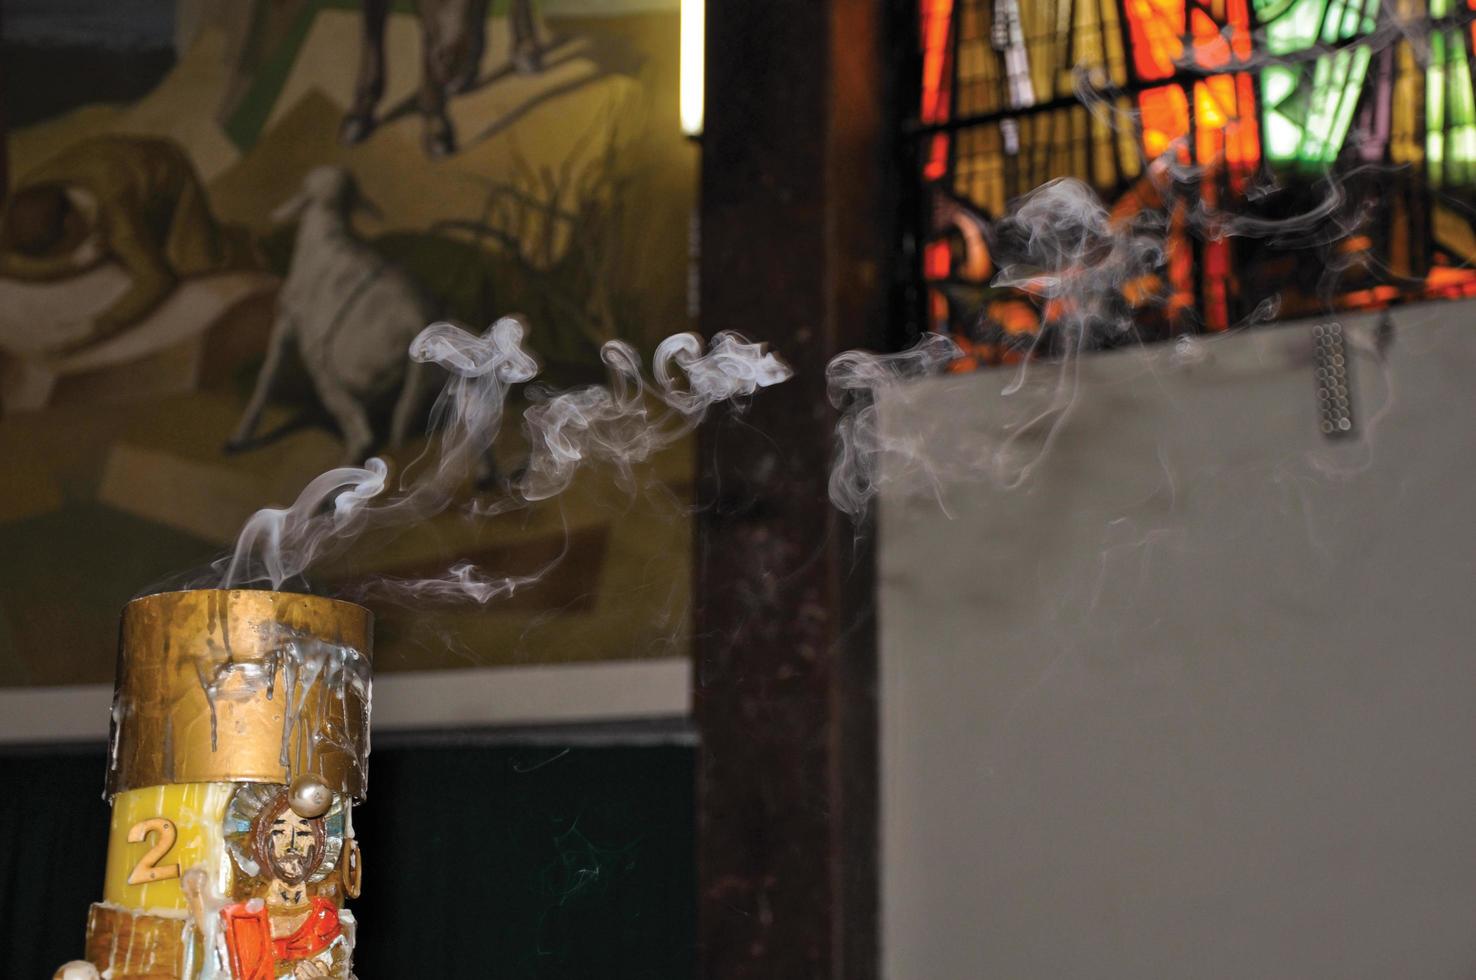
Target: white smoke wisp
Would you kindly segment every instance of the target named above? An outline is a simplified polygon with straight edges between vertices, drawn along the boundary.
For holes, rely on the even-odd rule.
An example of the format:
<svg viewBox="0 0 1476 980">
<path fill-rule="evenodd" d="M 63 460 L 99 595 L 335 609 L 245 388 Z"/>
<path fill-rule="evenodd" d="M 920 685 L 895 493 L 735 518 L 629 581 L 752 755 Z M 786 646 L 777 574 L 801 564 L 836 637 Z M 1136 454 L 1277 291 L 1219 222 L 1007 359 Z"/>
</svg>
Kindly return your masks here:
<svg viewBox="0 0 1476 980">
<path fill-rule="evenodd" d="M 1042 327 L 1003 394 L 1025 398 L 1029 373 L 1037 369 L 1035 356 L 1044 355 L 1056 378 L 1046 386 L 1030 385 L 1026 418 L 1010 425 L 997 444 L 969 458 L 958 458 L 953 439 L 946 454 L 932 444 L 934 434 L 886 432 L 875 401 L 882 390 L 941 372 L 960 352 L 950 339 L 929 333 L 909 350 L 887 356 L 849 350 L 833 359 L 827 370 L 832 403 L 841 410 L 829 496 L 837 508 L 857 519 L 880 490 L 884 471 L 910 483 L 920 481 L 935 488 L 944 473 L 965 478 L 991 478 L 1007 486 L 1019 486 L 1051 449 L 1056 435 L 1075 402 L 1077 387 L 1076 361 L 1083 352 L 1136 340 L 1136 323 L 1124 291 L 1132 282 L 1153 276 L 1165 260 L 1160 228 L 1152 222 L 1116 223 L 1095 193 L 1079 180 L 1065 178 L 1048 182 L 1018 200 L 995 229 L 998 269 L 991 286 L 1015 288 L 1034 297 L 1044 315 Z M 1038 444 L 1022 458 L 1019 445 L 1026 439 Z"/>
<path fill-rule="evenodd" d="M 1381 163 L 1390 133 L 1363 141 L 1354 130 L 1344 138 L 1347 151 L 1309 183 L 1304 178 L 1282 187 L 1271 167 L 1234 175 L 1242 186 L 1223 196 L 1204 193 L 1238 164 L 1223 157 L 1189 162 L 1200 150 L 1181 136 L 1155 157 L 1139 152 L 1139 178 L 1110 209 L 1082 180 L 1055 179 L 1025 194 L 997 221 L 976 216 L 997 272 L 988 286 L 1029 295 L 1039 315 L 1040 329 L 1032 335 L 1010 335 L 989 323 L 1019 357 L 1018 368 L 1000 392 L 1013 400 L 1013 413 L 960 459 L 958 440 L 949 432 L 884 433 L 869 398 L 843 404 L 830 495 L 838 508 L 856 518 L 863 514 L 884 473 L 925 477 L 936 492 L 940 475 L 993 480 L 1008 488 L 1023 485 L 1052 450 L 1078 402 L 1081 356 L 1090 350 L 1139 343 L 1138 314 L 1151 305 L 1167 305 L 1172 332 L 1195 327 L 1196 310 L 1184 308 L 1184 290 L 1172 280 L 1170 243 L 1256 239 L 1270 250 L 1314 256 L 1301 273 L 1325 315 L 1335 315 L 1339 291 L 1350 272 L 1370 271 L 1381 282 L 1420 286 L 1369 249 L 1342 247 L 1374 230 L 1380 186 L 1411 165 Z M 1351 43 L 1378 58 L 1405 44 L 1419 67 L 1433 65 L 1431 37 L 1446 30 L 1415 7 L 1340 22 L 1338 38 L 1322 38 L 1298 51 L 1279 55 L 1263 29 L 1254 30 L 1253 56 L 1236 55 L 1237 72 L 1281 64 L 1305 72 L 1347 57 Z M 1144 132 L 1139 112 L 1100 66 L 1077 65 L 1072 71 L 1074 95 L 1095 120 L 1141 147 Z M 1180 333 L 1170 364 L 1189 365 L 1209 357 L 1207 344 Z M 1372 453 L 1372 436 L 1393 403 L 1393 388 L 1385 376 L 1385 399 L 1362 426 L 1359 437 Z M 1280 316 L 1281 296 L 1265 296 L 1233 330 Z M 873 355 L 846 352 L 832 363 L 843 376 L 871 363 Z M 1194 59 L 1198 46 L 1186 42 L 1179 66 L 1190 73 L 1205 70 Z M 1365 344 L 1362 349 L 1385 370 L 1382 349 Z M 925 360 L 936 338 L 926 337 L 913 352 Z M 1450 195 L 1441 195 L 1443 208 L 1465 209 Z M 1237 28 L 1224 27 L 1227 43 Z"/>
<path fill-rule="evenodd" d="M 623 487 L 632 489 L 632 467 L 691 432 L 715 403 L 748 397 L 760 388 L 782 383 L 792 375 L 791 368 L 759 344 L 749 343 L 734 333 L 718 333 L 704 354 L 701 338 L 691 333 L 675 334 L 659 344 L 653 357 L 654 387 L 644 381 L 635 349 L 620 341 L 607 342 L 601 353 L 611 376 L 609 385 L 576 388 L 541 399 L 524 412 L 524 429 L 530 449 L 529 463 L 517 486 L 517 496 L 526 501 L 546 499 L 565 491 L 579 466 L 596 461 L 615 467 Z"/>
<path fill-rule="evenodd" d="M 891 435 L 883 429 L 876 400 L 884 390 L 916 379 L 940 373 L 961 353 L 956 343 L 939 334 L 926 334 L 913 348 L 899 353 L 883 354 L 852 350 L 833 357 L 825 370 L 830 403 L 842 412 L 838 427 L 828 490 L 833 506 L 856 519 L 862 516 L 881 489 L 880 478 L 884 462 L 891 460 L 910 461 L 930 476 L 934 467 L 921 434 Z"/>
<path fill-rule="evenodd" d="M 289 508 L 261 508 L 246 521 L 231 556 L 218 564 L 220 588 L 235 588 L 268 581 L 277 590 L 370 529 L 415 523 L 446 509 L 475 464 L 489 450 L 499 430 L 509 387 L 536 376 L 538 362 L 522 347 L 525 326 L 511 317 L 498 320 L 480 338 L 444 321 L 430 325 L 411 342 L 408 356 L 419 362 L 440 365 L 451 374 L 431 413 L 432 424 L 440 429 L 439 454 L 425 473 L 385 498 L 388 466 L 381 458 L 370 458 L 364 466 L 333 469 L 312 480 Z"/>
<path fill-rule="evenodd" d="M 1256 238 L 1278 248 L 1315 249 L 1324 259 L 1316 288 L 1329 310 L 1337 284 L 1352 260 L 1338 256 L 1332 246 L 1368 226 L 1367 206 L 1351 199 L 1338 176 L 1324 176 L 1301 210 L 1272 217 L 1231 212 L 1207 206 L 1196 189 L 1207 168 L 1178 163 L 1173 149 L 1149 162 L 1136 193 L 1140 208 L 1114 214 L 1088 185 L 1071 177 L 1049 181 L 1013 202 L 1010 211 L 992 226 L 990 246 L 998 270 L 989 285 L 1031 297 L 1042 322 L 1000 390 L 1016 407 L 989 441 L 963 456 L 955 439 L 947 432 L 883 432 L 873 398 L 842 400 L 830 499 L 852 518 L 862 516 L 886 473 L 937 489 L 940 477 L 990 481 L 1009 489 L 1024 485 L 1052 451 L 1079 398 L 1080 358 L 1089 351 L 1140 343 L 1137 313 L 1166 299 L 1167 239 L 1177 211 L 1185 228 L 1207 239 Z M 894 362 L 873 360 L 879 356 L 849 351 L 834 359 L 831 370 L 838 378 L 863 378 L 865 369 L 892 384 L 935 371 L 940 338 L 930 334 Z M 1279 296 L 1264 298 L 1236 329 L 1273 319 L 1279 313 Z M 1203 355 L 1202 343 L 1180 337 L 1181 360 Z M 888 365 L 929 365 L 923 370 L 888 373 Z M 1346 176 L 1378 169 L 1363 165 Z M 1101 99 L 1103 111 L 1116 111 Z"/>
<path fill-rule="evenodd" d="M 343 550 L 369 530 L 409 527 L 448 510 L 479 471 L 501 430 L 507 400 L 514 386 L 534 380 L 540 365 L 523 345 L 527 329 L 519 319 L 505 316 L 479 337 L 447 322 L 431 324 L 412 341 L 408 355 L 418 362 L 438 365 L 450 375 L 430 414 L 430 427 L 437 435 L 409 478 L 389 490 L 388 464 L 373 457 L 362 466 L 333 469 L 312 480 L 289 508 L 261 508 L 245 522 L 232 555 L 216 563 L 218 588 L 235 588 L 267 583 L 275 590 Z M 471 503 L 466 510 L 475 517 L 498 514 L 559 495 L 587 463 L 614 466 L 623 486 L 634 490 L 633 467 L 691 432 L 715 403 L 742 399 L 793 374 L 777 356 L 731 332 L 716 335 L 704 353 L 702 338 L 688 332 L 669 337 L 658 346 L 653 361 L 654 385 L 645 382 L 635 348 L 621 341 L 606 342 L 601 353 L 612 377 L 608 386 L 590 385 L 559 392 L 531 391 L 522 424 L 529 448 L 528 464 L 498 500 Z M 493 575 L 467 562 L 453 563 L 443 575 L 425 578 L 377 577 L 355 593 L 440 602 L 471 601 L 484 604 L 536 583 L 557 564 L 563 555 L 525 575 Z"/>
<path fill-rule="evenodd" d="M 1063 178 L 1048 182 L 1024 195 L 998 225 L 999 270 L 991 286 L 1017 288 L 1036 297 L 1047 314 L 1037 344 L 1048 344 L 1059 354 L 1106 346 L 1131 336 L 1136 328 L 1132 312 L 1122 291 L 1130 281 L 1151 275 L 1162 266 L 1165 257 L 1161 230 L 1152 222 L 1137 224 L 1114 222 L 1097 194 L 1079 179 Z"/>
<path fill-rule="evenodd" d="M 412 598 L 420 603 L 445 604 L 463 603 L 469 601 L 484 605 L 494 600 L 509 597 L 521 589 L 536 584 L 562 560 L 562 551 L 559 556 L 533 572 L 525 575 L 491 576 L 471 563 L 463 561 L 452 564 L 443 576 L 416 579 L 384 576 L 372 579 L 346 597 L 358 601 L 376 598 Z"/>
<path fill-rule="evenodd" d="M 992 286 L 1017 288 L 1036 297 L 1043 312 L 1041 329 L 1028 355 L 1022 359 L 1015 377 L 1004 389 L 1005 396 L 1021 395 L 1037 363 L 1030 354 L 1048 354 L 1055 379 L 1032 397 L 1045 401 L 1011 428 L 990 457 L 991 476 L 1010 489 L 1023 484 L 1050 453 L 1078 398 L 1079 358 L 1086 352 L 1138 340 L 1135 313 L 1126 296 L 1134 284 L 1151 280 L 1165 264 L 1166 212 L 1157 211 L 1136 215 L 1132 221 L 1115 220 L 1093 190 L 1077 179 L 1053 179 L 1022 197 L 999 227 L 1001 264 Z M 1026 442 L 1036 443 L 1033 449 L 1024 449 Z"/>
<path fill-rule="evenodd" d="M 318 559 L 333 536 L 351 525 L 365 504 L 383 491 L 389 469 L 383 460 L 371 457 L 363 467 L 341 467 L 325 472 L 310 482 L 289 508 L 260 508 L 243 526 L 231 556 L 224 563 L 219 586 L 226 589 L 261 579 L 271 580 L 275 589 Z M 331 501 L 332 511 L 324 510 Z"/>
</svg>

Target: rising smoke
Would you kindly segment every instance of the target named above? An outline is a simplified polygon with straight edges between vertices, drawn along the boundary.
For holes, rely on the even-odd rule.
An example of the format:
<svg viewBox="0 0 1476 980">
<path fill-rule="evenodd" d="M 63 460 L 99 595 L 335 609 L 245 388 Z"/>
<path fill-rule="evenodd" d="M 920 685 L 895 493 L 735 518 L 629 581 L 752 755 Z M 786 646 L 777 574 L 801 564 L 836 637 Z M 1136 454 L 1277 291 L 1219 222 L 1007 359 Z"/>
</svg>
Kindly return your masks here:
<svg viewBox="0 0 1476 980">
<path fill-rule="evenodd" d="M 1049 316 L 1006 386 L 1006 394 L 1018 394 L 1037 364 L 1051 362 L 1058 374 L 1046 400 L 1033 417 L 1004 434 L 999 444 L 976 459 L 960 459 L 955 452 L 932 452 L 925 433 L 888 433 L 878 415 L 877 396 L 898 384 L 944 371 L 960 352 L 952 342 L 930 333 L 907 351 L 886 356 L 851 350 L 833 359 L 827 370 L 832 402 L 842 409 L 830 487 L 832 504 L 854 518 L 863 515 L 879 489 L 883 464 L 911 480 L 919 477 L 932 485 L 941 474 L 988 476 L 1009 485 L 1018 485 L 1048 451 L 1076 396 L 1076 359 L 1087 350 L 1116 345 L 1135 335 L 1134 314 L 1123 294 L 1131 281 L 1151 275 L 1164 261 L 1162 237 L 1149 223 L 1114 225 L 1105 206 L 1090 188 L 1073 178 L 1050 181 L 1021 198 L 994 230 L 997 272 L 991 285 L 1020 289 L 1034 296 Z M 1035 457 L 1021 461 L 1015 451 L 1019 437 L 1043 426 L 1047 432 Z"/>
<path fill-rule="evenodd" d="M 449 377 L 432 410 L 433 447 L 392 490 L 386 461 L 373 457 L 361 467 L 336 467 L 311 481 L 290 507 L 258 509 L 244 524 L 231 555 L 216 563 L 212 586 L 234 588 L 268 585 L 275 590 L 343 551 L 368 531 L 414 525 L 450 508 L 489 458 L 513 387 L 533 381 L 540 366 L 523 345 L 526 328 L 516 317 L 499 319 L 480 337 L 444 321 L 426 327 L 409 346 L 411 359 L 443 368 Z M 621 341 L 608 341 L 601 350 L 611 381 L 562 391 L 532 389 L 521 421 L 529 450 L 528 463 L 497 499 L 473 503 L 467 510 L 485 517 L 555 496 L 568 487 L 577 469 L 594 461 L 612 466 L 632 490 L 632 468 L 691 432 L 714 404 L 743 398 L 790 378 L 791 370 L 771 352 L 732 333 L 720 333 L 706 347 L 696 334 L 677 334 L 660 343 L 653 358 L 654 383 L 645 380 L 636 349 Z M 422 599 L 487 602 L 538 581 L 556 561 L 525 576 L 496 576 L 463 561 L 436 578 L 374 580 L 367 593 Z"/>
<path fill-rule="evenodd" d="M 1242 193 L 1253 207 L 1240 212 L 1219 206 L 1199 189 L 1223 170 L 1223 159 L 1191 163 L 1181 140 L 1153 159 L 1142 159 L 1143 177 L 1131 192 L 1139 206 L 1130 213 L 1110 210 L 1087 184 L 1072 178 L 1055 179 L 1019 197 L 997 221 L 980 218 L 988 261 L 972 263 L 997 270 L 988 286 L 1027 296 L 1040 315 L 1040 329 L 1030 337 L 1009 337 L 1018 364 L 1002 383 L 1002 394 L 1021 400 L 1020 413 L 1001 423 L 994 439 L 963 459 L 948 434 L 888 431 L 876 408 L 882 391 L 901 391 L 909 381 L 946 370 L 952 358 L 945 340 L 929 334 L 902 355 L 845 352 L 830 367 L 832 400 L 842 409 L 829 494 L 836 507 L 855 518 L 863 516 L 880 487 L 883 472 L 936 491 L 939 479 L 986 480 L 1008 488 L 1023 485 L 1051 450 L 1077 402 L 1078 360 L 1087 351 L 1139 342 L 1138 317 L 1163 301 L 1163 293 L 1145 298 L 1143 284 L 1163 284 L 1169 235 L 1176 230 L 1205 242 L 1251 237 L 1280 250 L 1303 250 L 1319 258 L 1311 291 L 1331 317 L 1340 282 L 1356 267 L 1371 269 L 1390 282 L 1400 278 L 1369 252 L 1337 247 L 1355 235 L 1368 233 L 1374 202 L 1346 189 L 1354 179 L 1375 186 L 1399 167 L 1365 161 L 1326 170 L 1290 204 L 1270 172 L 1250 174 Z M 1099 72 L 1078 66 L 1073 77 L 1076 98 L 1094 117 L 1139 143 L 1140 120 Z M 1428 61 L 1430 23 L 1425 19 L 1389 15 L 1357 41 L 1375 52 L 1406 41 L 1420 64 Z M 1310 65 L 1320 58 L 1339 54 L 1339 46 L 1318 43 L 1290 58 L 1270 55 L 1262 37 L 1238 71 L 1278 64 Z M 1274 319 L 1280 313 L 1278 296 L 1264 299 L 1233 329 Z M 1174 363 L 1203 355 L 1203 344 L 1181 334 Z M 1393 389 L 1386 384 L 1387 400 L 1370 415 L 1366 436 L 1389 410 Z M 1047 384 L 1026 384 L 1039 371 L 1055 375 Z"/>
<path fill-rule="evenodd" d="M 884 430 L 876 401 L 879 392 L 902 383 L 937 374 L 961 353 L 955 342 L 937 334 L 927 334 L 911 349 L 898 353 L 880 355 L 862 351 L 847 351 L 833 358 L 827 366 L 827 388 L 831 404 L 841 411 L 829 484 L 829 496 L 835 507 L 854 517 L 864 513 L 870 500 L 879 492 L 884 461 L 911 461 L 921 469 L 923 478 L 934 483 L 936 462 L 926 452 L 920 432 L 893 434 Z"/>
<path fill-rule="evenodd" d="M 854 518 L 862 517 L 880 488 L 883 468 L 910 485 L 935 487 L 940 478 L 989 481 L 1008 488 L 1022 486 L 1051 451 L 1077 400 L 1079 357 L 1091 351 L 1139 342 L 1137 310 L 1127 297 L 1134 285 L 1157 277 L 1166 261 L 1165 237 L 1176 196 L 1200 177 L 1200 169 L 1162 159 L 1149 164 L 1149 178 L 1158 185 L 1163 205 L 1116 220 L 1088 185 L 1070 178 L 1051 181 L 1022 196 L 992 229 L 997 271 L 990 285 L 1029 294 L 1042 313 L 1042 324 L 1001 386 L 1004 395 L 1030 401 L 1022 415 L 1002 424 L 993 443 L 961 458 L 955 440 L 946 437 L 936 447 L 926 432 L 888 432 L 877 412 L 878 397 L 921 378 L 942 373 L 960 353 L 950 340 L 928 333 L 909 350 L 893 355 L 850 350 L 833 359 L 828 369 L 832 403 L 842 410 L 829 489 L 833 505 Z M 1366 217 L 1359 208 L 1350 213 L 1343 186 L 1329 175 L 1322 182 L 1322 194 L 1309 209 L 1278 219 L 1208 209 L 1196 196 L 1189 214 L 1192 228 L 1206 239 L 1248 237 L 1268 240 L 1281 247 L 1311 248 L 1330 253 L 1332 245 L 1363 227 Z M 1349 268 L 1347 260 L 1328 253 L 1316 289 L 1329 310 L 1338 279 Z M 1261 301 L 1236 328 L 1272 320 L 1279 311 L 1275 297 Z M 1194 356 L 1202 345 L 1182 335 L 1180 360 Z M 1048 384 L 1026 384 L 1035 372 L 1048 372 Z"/>
</svg>

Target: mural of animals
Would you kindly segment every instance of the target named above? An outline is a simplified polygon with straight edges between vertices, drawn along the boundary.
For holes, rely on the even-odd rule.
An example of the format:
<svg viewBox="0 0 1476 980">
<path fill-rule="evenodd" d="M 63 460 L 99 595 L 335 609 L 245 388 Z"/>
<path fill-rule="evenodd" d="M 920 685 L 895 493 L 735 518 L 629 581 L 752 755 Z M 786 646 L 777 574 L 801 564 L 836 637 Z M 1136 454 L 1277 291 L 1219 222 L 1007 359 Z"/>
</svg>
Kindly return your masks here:
<svg viewBox="0 0 1476 980">
<path fill-rule="evenodd" d="M 522 314 L 546 380 L 565 385 L 599 376 L 598 344 L 618 336 L 644 348 L 686 325 L 687 234 L 695 189 L 695 152 L 677 122 L 677 0 L 152 0 L 6 0 L 3 195 L 0 199 L 0 451 L 10 463 L 0 514 L 0 548 L 17 559 L 0 568 L 0 661 L 7 684 L 70 684 L 106 680 L 112 656 L 100 647 L 120 604 L 140 589 L 215 557 L 253 509 L 286 502 L 323 468 L 378 453 L 409 467 L 427 445 L 428 410 L 442 379 L 408 362 L 406 344 L 429 321 L 447 319 L 479 331 L 501 314 Z M 535 511 L 468 536 L 453 514 L 392 541 L 375 542 L 323 574 L 334 589 L 369 575 L 414 573 L 458 556 L 516 573 L 570 555 L 542 587 L 485 612 L 439 611 L 488 663 L 662 655 L 682 639 L 691 521 L 670 508 L 691 490 L 690 447 L 655 459 L 646 478 L 666 488 L 662 508 L 637 499 L 617 522 L 597 476 L 569 497 L 563 513 Z M 466 666 L 468 650 L 422 651 L 416 666 Z M 398 639 L 393 610 L 385 615 L 383 669 L 396 669 Z M 520 456 L 514 423 L 497 453 L 515 467 Z"/>
</svg>

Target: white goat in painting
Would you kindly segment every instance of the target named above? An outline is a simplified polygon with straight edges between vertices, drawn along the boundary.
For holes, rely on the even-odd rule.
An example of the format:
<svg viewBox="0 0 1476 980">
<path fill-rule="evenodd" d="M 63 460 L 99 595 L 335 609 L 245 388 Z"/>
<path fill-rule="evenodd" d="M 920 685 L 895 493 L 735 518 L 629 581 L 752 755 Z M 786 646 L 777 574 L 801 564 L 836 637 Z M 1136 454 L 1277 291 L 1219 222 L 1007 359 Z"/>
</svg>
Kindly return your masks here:
<svg viewBox="0 0 1476 980">
<path fill-rule="evenodd" d="M 431 391 L 433 366 L 411 362 L 406 354 L 411 340 L 434 318 L 431 306 L 412 280 L 353 233 L 350 212 L 361 202 L 353 177 L 340 166 L 319 166 L 307 174 L 298 193 L 271 214 L 275 221 L 299 220 L 291 266 L 278 298 L 277 314 L 265 359 L 248 406 L 227 447 L 235 450 L 249 445 L 280 372 L 288 343 L 294 343 L 323 405 L 336 421 L 344 439 L 346 463 L 360 463 L 376 444 L 370 411 L 397 392 L 390 426 L 389 447 L 400 446 L 418 420 Z"/>
</svg>

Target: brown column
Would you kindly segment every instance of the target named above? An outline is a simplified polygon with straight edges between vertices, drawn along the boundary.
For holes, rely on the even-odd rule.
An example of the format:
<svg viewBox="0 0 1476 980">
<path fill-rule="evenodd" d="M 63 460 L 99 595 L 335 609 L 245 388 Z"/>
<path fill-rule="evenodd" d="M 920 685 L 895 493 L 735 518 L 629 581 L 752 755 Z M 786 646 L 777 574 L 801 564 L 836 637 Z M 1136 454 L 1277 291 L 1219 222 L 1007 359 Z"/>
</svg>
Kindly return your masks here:
<svg viewBox="0 0 1476 980">
<path fill-rule="evenodd" d="M 748 0 L 708 3 L 706 123 L 702 149 L 700 322 L 705 335 L 728 329 L 769 342 L 798 372 L 794 380 L 756 396 L 748 416 L 710 423 L 699 439 L 695 711 L 701 738 L 699 777 L 699 959 L 703 980 L 819 978 L 862 980 L 876 975 L 876 756 L 874 615 L 871 561 L 849 522 L 831 508 L 825 495 L 835 416 L 825 397 L 823 369 L 832 355 L 850 347 L 880 345 L 887 324 L 898 179 L 892 165 L 896 143 L 886 28 L 894 5 L 881 0 Z"/>
<path fill-rule="evenodd" d="M 0 70 L 0 205 L 3 205 L 9 190 L 8 153 L 8 140 L 6 116 L 6 104 L 7 97 L 5 72 Z M 0 4 L 0 42 L 5 38 L 5 18 L 2 1 Z"/>
</svg>

